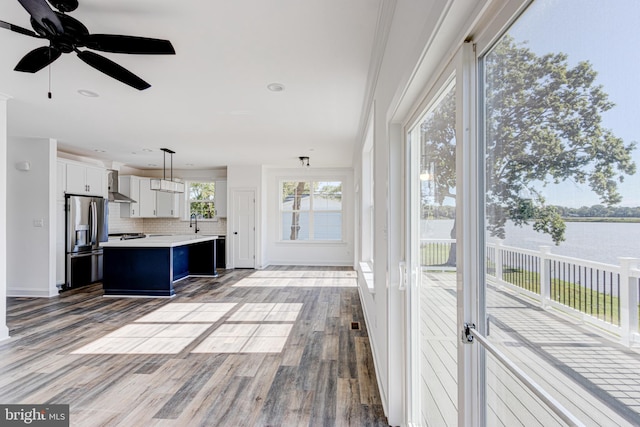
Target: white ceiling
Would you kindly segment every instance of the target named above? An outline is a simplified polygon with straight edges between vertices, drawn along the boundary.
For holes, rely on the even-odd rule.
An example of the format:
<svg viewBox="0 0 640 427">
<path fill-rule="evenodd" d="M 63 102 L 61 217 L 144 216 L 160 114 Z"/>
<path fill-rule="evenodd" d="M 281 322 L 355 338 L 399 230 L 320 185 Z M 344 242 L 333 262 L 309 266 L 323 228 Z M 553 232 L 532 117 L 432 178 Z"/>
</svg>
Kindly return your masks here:
<svg viewBox="0 0 640 427">
<path fill-rule="evenodd" d="M 10 95 L 8 131 L 10 137 L 55 138 L 63 151 L 145 169 L 162 167 L 162 147 L 174 149 L 174 169 L 196 169 L 247 164 L 298 167 L 298 156 L 310 156 L 312 166 L 351 166 L 360 120 L 380 0 L 198 0 L 186 2 L 171 0 L 80 0 L 80 7 L 69 15 L 79 20 L 93 33 L 111 33 L 170 39 L 176 51 L 176 56 L 123 55 L 98 52 L 128 69 L 150 83 L 153 87 L 139 92 L 85 65 L 74 53 L 64 55 L 50 66 L 52 99 L 47 98 L 49 75 L 47 67 L 36 74 L 15 72 L 12 68 L 29 51 L 47 42 L 0 28 L 0 92 Z M 16 0 L 3 0 L 0 4 L 0 20 L 31 29 L 28 14 Z M 268 91 L 267 85 L 274 82 L 281 83 L 286 89 L 279 93 Z M 91 98 L 79 95 L 80 88 L 98 93 L 99 97 Z"/>
</svg>

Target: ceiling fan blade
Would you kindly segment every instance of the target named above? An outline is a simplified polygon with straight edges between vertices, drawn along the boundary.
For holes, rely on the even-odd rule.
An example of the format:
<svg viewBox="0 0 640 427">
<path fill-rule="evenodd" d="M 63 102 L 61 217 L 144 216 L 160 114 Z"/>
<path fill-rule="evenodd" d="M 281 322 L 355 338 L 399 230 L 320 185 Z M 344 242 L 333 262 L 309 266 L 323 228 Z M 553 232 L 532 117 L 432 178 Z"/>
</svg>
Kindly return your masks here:
<svg viewBox="0 0 640 427">
<path fill-rule="evenodd" d="M 170 41 L 166 40 L 141 37 L 121 35 L 103 34 L 90 34 L 83 38 L 83 42 L 87 48 L 106 52 L 130 54 L 175 54 L 175 51 Z"/>
<path fill-rule="evenodd" d="M 4 28 L 20 34 L 26 35 L 37 38 L 44 38 L 39 35 L 33 31 L 4 21 L 0 21 L 0 28 Z"/>
<path fill-rule="evenodd" d="M 52 5 L 61 12 L 65 13 L 66 12 L 71 12 L 78 8 L 78 1 L 76 0 L 49 0 L 49 2 Z"/>
<path fill-rule="evenodd" d="M 16 66 L 13 70 L 24 72 L 35 73 L 53 62 L 61 56 L 61 51 L 53 47 L 44 46 L 35 49 L 25 55 Z"/>
<path fill-rule="evenodd" d="M 64 29 L 58 17 L 45 0 L 18 0 L 23 7 L 28 11 L 31 16 L 39 25 L 55 34 L 64 34 Z"/>
<path fill-rule="evenodd" d="M 80 59 L 89 65 L 113 78 L 139 90 L 143 90 L 151 87 L 148 83 L 126 69 L 105 57 L 89 51 L 79 51 L 78 56 Z"/>
</svg>

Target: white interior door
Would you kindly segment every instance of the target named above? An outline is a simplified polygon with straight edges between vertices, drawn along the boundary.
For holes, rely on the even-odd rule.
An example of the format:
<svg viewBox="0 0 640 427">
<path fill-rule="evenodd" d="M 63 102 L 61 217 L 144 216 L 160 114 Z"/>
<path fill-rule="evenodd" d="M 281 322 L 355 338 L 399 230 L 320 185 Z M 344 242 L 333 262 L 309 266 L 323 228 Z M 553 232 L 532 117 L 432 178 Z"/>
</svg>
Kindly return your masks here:
<svg viewBox="0 0 640 427">
<path fill-rule="evenodd" d="M 255 191 L 251 190 L 234 190 L 232 194 L 233 212 L 232 242 L 233 248 L 233 264 L 234 268 L 255 268 Z"/>
</svg>

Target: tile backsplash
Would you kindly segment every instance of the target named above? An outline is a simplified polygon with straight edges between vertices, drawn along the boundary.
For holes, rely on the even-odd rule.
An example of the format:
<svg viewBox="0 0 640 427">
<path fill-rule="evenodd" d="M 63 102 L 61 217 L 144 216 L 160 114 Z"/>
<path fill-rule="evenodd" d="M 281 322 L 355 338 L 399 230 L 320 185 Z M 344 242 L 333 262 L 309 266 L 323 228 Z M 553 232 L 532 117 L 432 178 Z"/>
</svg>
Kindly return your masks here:
<svg viewBox="0 0 640 427">
<path fill-rule="evenodd" d="M 194 233 L 194 229 L 189 227 L 189 221 L 185 221 L 177 218 L 121 218 L 116 214 L 109 214 L 109 233 L 135 233 L 158 234 L 190 234 Z M 217 220 L 211 221 L 198 221 L 199 233 L 208 234 L 226 235 L 227 227 L 226 222 L 226 218 L 218 218 Z"/>
<path fill-rule="evenodd" d="M 144 219 L 140 218 L 120 218 L 119 213 L 119 209 L 115 209 L 115 213 L 113 212 L 114 210 L 111 206 L 109 203 L 109 210 L 110 210 L 108 219 L 109 227 L 109 234 L 118 233 L 131 233 L 144 232 Z"/>
<path fill-rule="evenodd" d="M 143 232 L 147 234 L 194 234 L 194 229 L 189 227 L 189 221 L 186 221 L 174 218 L 145 218 Z M 226 235 L 227 229 L 227 223 L 226 218 L 221 218 L 211 221 L 198 221 L 199 234 L 209 234 Z"/>
</svg>

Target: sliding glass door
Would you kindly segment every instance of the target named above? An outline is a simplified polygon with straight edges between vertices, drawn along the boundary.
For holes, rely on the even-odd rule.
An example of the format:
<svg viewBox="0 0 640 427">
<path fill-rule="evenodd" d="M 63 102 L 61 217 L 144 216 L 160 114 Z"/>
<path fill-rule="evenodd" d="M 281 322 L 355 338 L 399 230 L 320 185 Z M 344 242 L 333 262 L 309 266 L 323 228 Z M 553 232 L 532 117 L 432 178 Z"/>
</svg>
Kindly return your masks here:
<svg viewBox="0 0 640 427">
<path fill-rule="evenodd" d="M 638 331 L 638 274 L 629 264 L 638 265 L 639 249 L 626 245 L 640 229 L 629 206 L 637 206 L 636 150 L 637 128 L 624 117 L 637 117 L 640 86 L 637 82 L 634 59 L 629 58 L 627 42 L 634 37 L 640 6 L 636 1 L 611 2 L 535 0 L 478 58 L 480 69 L 480 142 L 483 146 L 484 182 L 484 256 L 485 333 L 488 346 L 499 353 L 486 353 L 486 425 L 563 425 L 573 419 L 589 425 L 639 425 L 640 385 L 632 366 L 640 366 L 640 357 L 627 357 L 623 345 L 629 345 Z M 501 358 L 505 358 L 531 380 L 534 387 L 526 387 Z M 553 402 L 544 402 L 537 390 L 548 394 Z"/>
<path fill-rule="evenodd" d="M 615 2 L 538 0 L 531 2 L 508 2 L 496 21 L 486 25 L 475 45 L 467 42 L 440 79 L 425 96 L 419 111 L 407 124 L 408 216 L 411 277 L 408 295 L 410 342 L 408 375 L 411 424 L 428 426 L 483 425 L 640 425 L 640 381 L 636 380 L 640 357 L 631 348 L 638 343 L 640 277 L 638 177 L 635 172 L 640 153 L 636 147 L 639 91 L 634 59 L 629 57 L 627 41 L 634 38 L 634 24 L 640 16 L 640 3 L 632 1 Z"/>
<path fill-rule="evenodd" d="M 408 132 L 410 147 L 412 218 L 411 261 L 413 268 L 413 283 L 410 290 L 414 324 L 414 337 L 418 342 L 412 354 L 414 361 L 414 377 L 412 395 L 414 401 L 413 422 L 420 425 L 456 426 L 458 421 L 458 386 L 456 256 L 456 111 L 455 75 L 449 75 L 430 99 L 427 105 Z"/>
</svg>

